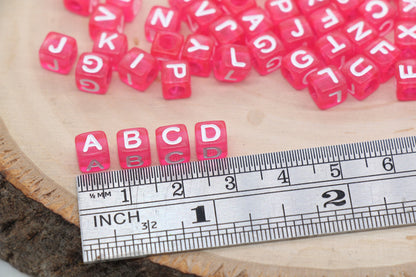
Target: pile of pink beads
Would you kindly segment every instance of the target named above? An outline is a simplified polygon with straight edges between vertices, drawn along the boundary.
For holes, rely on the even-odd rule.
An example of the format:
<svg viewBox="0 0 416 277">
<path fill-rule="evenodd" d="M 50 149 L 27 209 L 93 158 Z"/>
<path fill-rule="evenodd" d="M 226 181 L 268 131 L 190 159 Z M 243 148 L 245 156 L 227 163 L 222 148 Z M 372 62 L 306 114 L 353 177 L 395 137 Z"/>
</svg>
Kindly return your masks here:
<svg viewBox="0 0 416 277">
<path fill-rule="evenodd" d="M 105 4 L 99 4 L 97 0 L 64 0 L 65 8 L 81 15 L 90 15 L 89 32 L 94 42 L 92 52 L 84 53 L 79 57 L 76 69 L 76 84 L 80 90 L 92 93 L 104 94 L 109 86 L 112 70 L 117 71 L 123 82 L 140 91 L 146 90 L 160 72 L 164 99 L 186 98 L 191 96 L 190 75 L 208 77 L 212 71 L 217 80 L 227 82 L 239 82 L 245 79 L 253 66 L 260 75 L 267 75 L 280 68 L 285 79 L 297 90 L 308 88 L 313 99 L 319 108 L 326 109 L 344 102 L 348 93 L 359 100 L 363 100 L 376 91 L 380 84 L 385 82 L 395 75 L 397 80 L 397 99 L 402 100 L 416 100 L 416 0 L 297 0 L 266 0 L 262 9 L 254 0 L 169 0 L 170 7 L 154 6 L 149 13 L 144 27 L 147 40 L 152 43 L 150 54 L 136 47 L 128 50 L 127 39 L 123 33 L 124 23 L 132 21 L 141 7 L 141 0 L 107 0 Z M 46 69 L 66 74 L 71 70 L 77 55 L 76 40 L 66 35 L 52 32 L 48 34 L 40 49 L 41 64 Z M 185 38 L 179 31 L 182 19 L 193 33 Z M 385 38 L 392 30 L 394 34 L 394 43 Z"/>
</svg>

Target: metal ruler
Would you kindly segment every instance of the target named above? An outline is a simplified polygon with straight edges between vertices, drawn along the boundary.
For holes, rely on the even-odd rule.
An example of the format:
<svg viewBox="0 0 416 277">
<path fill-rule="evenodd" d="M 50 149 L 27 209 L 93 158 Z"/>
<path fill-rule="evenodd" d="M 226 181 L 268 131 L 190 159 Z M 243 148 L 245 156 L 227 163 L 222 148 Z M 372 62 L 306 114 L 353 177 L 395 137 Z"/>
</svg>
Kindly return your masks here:
<svg viewBox="0 0 416 277">
<path fill-rule="evenodd" d="M 401 138 L 255 155 L 163 166 L 98 173 L 78 176 L 77 182 L 82 245 L 84 263 L 149 255 L 280 240 L 416 224 L 416 137 Z"/>
</svg>

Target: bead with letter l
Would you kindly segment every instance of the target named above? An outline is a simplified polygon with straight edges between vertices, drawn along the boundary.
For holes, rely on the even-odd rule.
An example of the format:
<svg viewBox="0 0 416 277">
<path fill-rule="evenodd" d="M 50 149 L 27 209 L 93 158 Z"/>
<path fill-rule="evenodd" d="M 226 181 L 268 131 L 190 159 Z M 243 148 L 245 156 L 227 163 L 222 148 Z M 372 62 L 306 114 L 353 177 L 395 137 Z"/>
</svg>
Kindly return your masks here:
<svg viewBox="0 0 416 277">
<path fill-rule="evenodd" d="M 120 166 L 125 169 L 132 168 L 145 167 L 151 165 L 151 156 L 149 138 L 147 130 L 144 128 L 131 128 L 118 131 L 117 136 L 118 154 L 119 158 Z"/>
<path fill-rule="evenodd" d="M 247 47 L 242 45 L 232 44 L 226 44 L 219 47 L 215 50 L 213 61 L 213 70 L 215 78 L 220 81 L 229 82 L 239 82 L 245 79 L 248 75 L 251 69 L 251 59 L 249 51 Z"/>
<path fill-rule="evenodd" d="M 75 143 L 77 156 L 78 160 L 79 168 L 83 173 L 89 173 L 96 172 L 109 169 L 110 165 L 110 158 L 107 139 L 105 133 L 102 131 L 93 131 L 80 134 L 75 137 Z"/>
<path fill-rule="evenodd" d="M 311 74 L 308 78 L 308 86 L 310 94 L 312 98 L 318 107 L 323 110 L 333 107 L 340 104 L 346 100 L 348 92 L 347 91 L 347 84 L 345 79 L 343 75 L 337 68 L 333 66 L 321 68 Z"/>
<path fill-rule="evenodd" d="M 227 156 L 227 139 L 226 126 L 224 121 L 207 121 L 203 122 L 198 122 L 195 126 L 195 140 L 197 159 L 199 160 L 216 159 L 223 158 Z"/>
<path fill-rule="evenodd" d="M 190 159 L 190 149 L 188 133 L 185 125 L 181 124 L 177 124 L 173 125 L 163 126 L 156 129 L 156 142 L 158 155 L 160 164 L 163 165 L 174 164 L 188 162 Z"/>
<path fill-rule="evenodd" d="M 75 39 L 69 36 L 62 34 L 54 32 L 48 33 L 39 50 L 39 56 L 40 62 L 42 67 L 48 70 L 62 74 L 68 74 L 71 70 L 75 62 L 77 55 L 77 44 Z"/>
</svg>

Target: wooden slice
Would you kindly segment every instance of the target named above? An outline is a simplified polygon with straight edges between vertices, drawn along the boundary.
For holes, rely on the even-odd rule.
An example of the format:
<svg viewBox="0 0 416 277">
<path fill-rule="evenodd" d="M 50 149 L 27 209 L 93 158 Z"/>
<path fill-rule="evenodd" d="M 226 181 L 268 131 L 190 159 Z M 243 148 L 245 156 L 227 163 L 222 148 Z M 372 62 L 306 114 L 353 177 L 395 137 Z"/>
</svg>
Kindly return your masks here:
<svg viewBox="0 0 416 277">
<path fill-rule="evenodd" d="M 144 94 L 123 85 L 115 72 L 107 95 L 94 95 L 77 91 L 73 69 L 66 77 L 40 68 L 37 52 L 48 31 L 60 32 L 77 38 L 80 53 L 92 50 L 92 43 L 88 35 L 88 18 L 75 15 L 65 10 L 61 1 L 52 0 L 36 1 L 17 0 L 0 2 L 0 65 L 0 168 L 10 181 L 28 196 L 42 203 L 51 210 L 71 222 L 78 224 L 75 178 L 79 173 L 75 154 L 74 137 L 80 133 L 102 129 L 108 136 L 113 170 L 119 169 L 117 158 L 116 132 L 127 127 L 144 127 L 149 130 L 154 164 L 157 165 L 154 129 L 163 125 L 183 123 L 191 130 L 198 121 L 222 119 L 226 122 L 229 142 L 229 155 L 233 156 L 403 136 L 415 135 L 416 115 L 414 102 L 397 102 L 394 81 L 383 84 L 377 92 L 361 103 L 351 97 L 340 106 L 327 111 L 319 111 L 306 91 L 294 91 L 278 72 L 263 78 L 254 72 L 243 83 L 227 84 L 218 82 L 213 78 L 192 78 L 193 96 L 185 100 L 166 101 L 162 98 L 159 78 Z M 151 257 L 153 261 L 188 272 L 206 276 L 319 276 L 326 275 L 349 276 L 413 276 L 416 271 L 416 226 L 402 228 L 315 238 Z M 144 1 L 138 18 L 126 27 L 130 47 L 137 46 L 149 51 L 151 45 L 144 39 L 144 20 L 152 5 L 168 5 L 167 0 Z M 190 141 L 195 139 L 190 130 Z M 185 24 L 181 29 L 187 33 Z M 196 159 L 194 150 L 191 159 Z"/>
</svg>

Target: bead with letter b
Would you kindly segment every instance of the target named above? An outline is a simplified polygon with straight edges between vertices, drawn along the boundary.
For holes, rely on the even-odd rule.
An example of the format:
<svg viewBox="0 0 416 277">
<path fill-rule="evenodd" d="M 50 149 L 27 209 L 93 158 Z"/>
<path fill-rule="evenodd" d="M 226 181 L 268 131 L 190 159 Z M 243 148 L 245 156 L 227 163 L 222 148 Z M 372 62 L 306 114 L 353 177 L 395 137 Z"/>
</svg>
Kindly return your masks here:
<svg viewBox="0 0 416 277">
<path fill-rule="evenodd" d="M 120 166 L 125 169 L 132 168 L 145 167 L 151 165 L 151 156 L 149 138 L 147 130 L 144 128 L 133 128 L 129 129 L 120 130 L 117 134 L 117 139 L 118 151 Z"/>
</svg>

